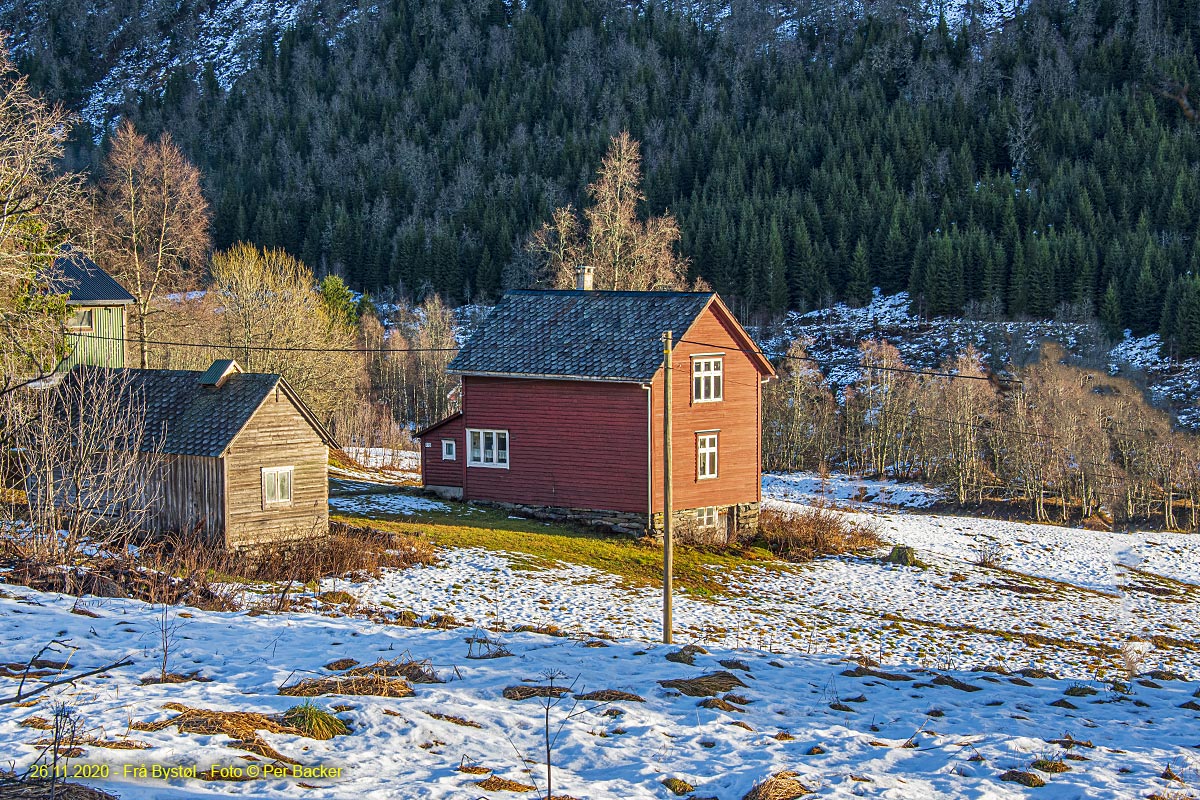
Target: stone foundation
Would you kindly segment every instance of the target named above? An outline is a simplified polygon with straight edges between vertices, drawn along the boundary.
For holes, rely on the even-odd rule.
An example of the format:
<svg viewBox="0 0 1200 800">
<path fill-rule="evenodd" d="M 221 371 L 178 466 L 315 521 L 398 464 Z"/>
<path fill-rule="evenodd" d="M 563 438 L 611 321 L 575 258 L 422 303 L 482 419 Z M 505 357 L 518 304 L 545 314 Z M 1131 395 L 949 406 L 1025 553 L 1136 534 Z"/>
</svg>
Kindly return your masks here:
<svg viewBox="0 0 1200 800">
<path fill-rule="evenodd" d="M 701 526 L 697 508 L 672 511 L 672 537 L 674 541 L 689 544 L 727 546 L 753 536 L 757 531 L 760 503 L 754 502 L 717 507 L 718 522 L 716 526 Z M 663 513 L 654 514 L 652 535 L 657 539 L 662 540 Z"/>
</svg>

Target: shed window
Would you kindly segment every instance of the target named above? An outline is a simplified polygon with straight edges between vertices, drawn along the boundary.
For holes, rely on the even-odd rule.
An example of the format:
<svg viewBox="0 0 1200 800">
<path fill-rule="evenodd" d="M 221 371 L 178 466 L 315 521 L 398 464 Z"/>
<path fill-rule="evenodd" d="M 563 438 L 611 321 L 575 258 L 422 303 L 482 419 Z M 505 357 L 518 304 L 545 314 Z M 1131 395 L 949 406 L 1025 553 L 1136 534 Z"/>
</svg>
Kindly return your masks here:
<svg viewBox="0 0 1200 800">
<path fill-rule="evenodd" d="M 70 318 L 66 321 L 66 327 L 68 331 L 81 332 L 93 331 L 93 309 L 77 309 Z"/>
<path fill-rule="evenodd" d="M 262 493 L 264 509 L 291 506 L 293 497 L 293 466 L 262 468 Z"/>
<path fill-rule="evenodd" d="M 697 526 L 707 528 L 717 527 L 724 523 L 724 509 L 714 506 L 709 506 L 696 509 Z"/>
<path fill-rule="evenodd" d="M 456 441 L 451 439 L 442 439 L 442 459 L 451 461 L 456 460 Z"/>
<path fill-rule="evenodd" d="M 697 435 L 697 450 L 698 464 L 697 475 L 698 479 L 716 478 L 718 473 L 718 433 L 702 433 Z"/>
<path fill-rule="evenodd" d="M 508 452 L 509 440 L 508 430 L 501 430 L 467 429 L 468 453 L 468 466 L 499 468 L 507 469 L 509 465 L 509 456 Z"/>
<path fill-rule="evenodd" d="M 693 391 L 692 398 L 693 402 L 714 402 L 723 400 L 723 359 L 719 357 L 705 357 L 703 358 L 694 358 L 692 362 L 693 382 Z"/>
</svg>

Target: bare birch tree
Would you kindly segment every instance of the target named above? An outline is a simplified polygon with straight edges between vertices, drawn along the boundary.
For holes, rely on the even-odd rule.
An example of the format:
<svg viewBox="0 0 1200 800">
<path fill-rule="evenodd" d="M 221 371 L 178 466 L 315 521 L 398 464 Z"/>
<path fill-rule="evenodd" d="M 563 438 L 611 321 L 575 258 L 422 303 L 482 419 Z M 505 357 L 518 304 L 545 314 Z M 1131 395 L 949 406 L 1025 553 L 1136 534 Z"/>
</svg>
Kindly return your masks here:
<svg viewBox="0 0 1200 800">
<path fill-rule="evenodd" d="M 126 119 L 116 132 L 97 193 L 93 199 L 94 214 L 92 251 L 102 266 L 113 274 L 135 298 L 135 337 L 139 344 L 139 366 L 148 366 L 147 340 L 151 338 L 150 318 L 156 313 L 155 302 L 163 294 L 197 286 L 201 269 L 210 247 L 208 204 L 200 188 L 200 174 L 165 132 L 156 142 L 150 142 Z"/>
<path fill-rule="evenodd" d="M 612 138 L 595 181 L 587 187 L 591 205 L 584 209 L 582 223 L 571 206 L 556 208 L 551 221 L 534 233 L 527 248 L 541 264 L 541 281 L 552 288 L 573 288 L 575 284 L 575 267 L 582 264 L 594 267 L 595 287 L 608 290 L 674 290 L 687 288 L 688 261 L 676 253 L 680 236 L 678 223 L 670 212 L 643 220 L 638 216 L 645 199 L 642 189 L 640 144 L 625 131 Z"/>
</svg>

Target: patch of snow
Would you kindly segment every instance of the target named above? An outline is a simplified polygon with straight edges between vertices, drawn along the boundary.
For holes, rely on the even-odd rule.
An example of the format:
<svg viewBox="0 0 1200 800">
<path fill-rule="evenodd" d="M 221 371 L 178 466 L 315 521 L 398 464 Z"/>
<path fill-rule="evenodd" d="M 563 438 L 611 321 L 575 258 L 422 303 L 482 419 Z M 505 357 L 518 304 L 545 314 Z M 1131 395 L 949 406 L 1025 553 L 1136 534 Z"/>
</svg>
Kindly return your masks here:
<svg viewBox="0 0 1200 800">
<path fill-rule="evenodd" d="M 444 503 L 403 493 L 381 492 L 330 497 L 329 503 L 332 509 L 348 513 L 358 514 L 369 517 L 383 515 L 411 515 L 418 512 L 435 511 L 448 511 L 449 507 Z"/>
</svg>

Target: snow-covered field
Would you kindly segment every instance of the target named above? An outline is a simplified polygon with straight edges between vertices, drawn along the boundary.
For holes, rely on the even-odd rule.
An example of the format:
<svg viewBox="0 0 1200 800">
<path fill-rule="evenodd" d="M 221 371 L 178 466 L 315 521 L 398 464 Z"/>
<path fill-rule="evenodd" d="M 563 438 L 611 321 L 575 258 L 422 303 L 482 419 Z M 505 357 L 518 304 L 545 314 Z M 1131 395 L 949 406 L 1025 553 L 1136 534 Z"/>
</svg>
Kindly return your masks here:
<svg viewBox="0 0 1200 800">
<path fill-rule="evenodd" d="M 840 476 L 773 475 L 763 481 L 768 503 L 787 510 L 822 499 L 875 526 L 886 540 L 914 546 L 927 568 L 887 566 L 873 556 L 834 558 L 803 565 L 768 564 L 713 574 L 723 592 L 676 598 L 676 641 L 704 645 L 693 665 L 668 661 L 659 637 L 660 593 L 594 568 L 485 549 L 446 549 L 439 564 L 356 582 L 328 581 L 310 591 L 347 593 L 357 604 L 331 599 L 316 613 L 172 611 L 171 670 L 198 673 L 212 682 L 141 686 L 138 679 L 159 669 L 160 610 L 131 600 L 86 599 L 87 616 L 72 612 L 73 599 L 9 586 L 0 591 L 0 661 L 22 666 L 52 637 L 80 648 L 70 665 L 77 672 L 130 655 L 136 664 L 50 692 L 28 708 L 0 704 L 0 763 L 30 764 L 46 732 L 20 723 L 50 717 L 54 700 L 74 706 L 89 737 L 144 742 L 148 750 L 114 750 L 88 745 L 77 763 L 108 764 L 112 778 L 91 782 L 126 798 L 275 797 L 451 798 L 515 796 L 477 785 L 489 775 L 459 772 L 460 763 L 479 764 L 501 777 L 544 789 L 544 768 L 520 760 L 541 760 L 544 711 L 537 699 L 507 700 L 502 690 L 555 673 L 577 693 L 616 688 L 646 701 L 580 702 L 555 746 L 555 794 L 583 798 L 668 798 L 665 777 L 693 784 L 694 796 L 738 800 L 757 782 L 785 768 L 821 797 L 1016 798 L 1030 790 L 999 779 L 1005 771 L 1064 764 L 1037 796 L 1064 798 L 1184 797 L 1200 779 L 1200 537 L 1158 533 L 1107 533 L 912 512 L 937 498 L 937 492 Z M 444 683 L 417 685 L 412 697 L 317 696 L 316 705 L 337 711 L 353 732 L 325 741 L 260 731 L 267 745 L 306 766 L 342 767 L 340 776 L 319 779 L 260 777 L 268 758 L 247 753 L 226 735 L 140 730 L 135 724 L 173 718 L 165 702 L 212 710 L 280 713 L 301 700 L 277 695 L 279 685 L 335 672 L 323 666 L 341 657 L 364 663 L 401 657 L 430 660 Z M 253 781 L 155 780 L 121 775 L 124 764 L 239 766 L 261 771 Z M 727 670 L 743 683 L 707 705 L 658 681 Z M 399 492 L 358 497 L 379 514 L 425 513 L 428 501 Z M 1112 688 L 1127 678 L 1119 649 L 1139 640 L 1148 652 L 1129 694 Z M 385 623 L 404 614 L 457 620 L 452 630 L 409 628 Z M 510 632 L 521 626 L 554 626 L 568 636 Z M 550 713 L 556 727 L 576 703 L 568 699 Z M 882 662 L 874 672 L 857 669 L 853 657 Z M 972 564 L 986 550 L 1001 568 Z M 0 700 L 17 681 L 0 676 Z M 1161 777 L 1168 766 L 1183 782 Z"/>
</svg>

